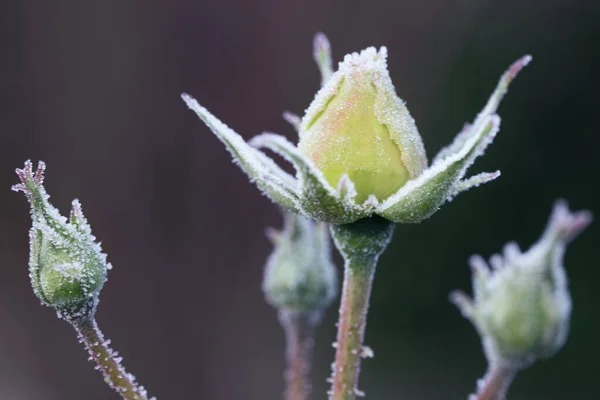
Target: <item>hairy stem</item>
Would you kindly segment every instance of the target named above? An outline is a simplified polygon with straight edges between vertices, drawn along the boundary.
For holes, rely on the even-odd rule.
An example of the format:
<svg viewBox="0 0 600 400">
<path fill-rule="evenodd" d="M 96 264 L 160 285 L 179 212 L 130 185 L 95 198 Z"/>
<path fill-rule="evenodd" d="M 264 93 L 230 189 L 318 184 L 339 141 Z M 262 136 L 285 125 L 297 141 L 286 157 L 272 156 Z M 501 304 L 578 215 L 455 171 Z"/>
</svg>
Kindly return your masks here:
<svg viewBox="0 0 600 400">
<path fill-rule="evenodd" d="M 361 357 L 370 356 L 370 351 L 363 347 L 369 301 L 373 279 L 378 259 L 380 255 L 390 242 L 393 232 L 394 225 L 388 221 L 377 217 L 357 221 L 351 224 L 332 226 L 332 236 L 345 261 L 343 290 L 342 294 L 338 327 L 336 356 L 331 380 L 332 386 L 330 393 L 330 400 L 351 400 L 364 395 L 357 387 L 359 377 Z"/>
<path fill-rule="evenodd" d="M 501 400 L 505 399 L 506 394 L 517 372 L 512 368 L 497 366 L 491 366 L 483 379 L 481 385 L 478 385 L 478 390 L 476 394 L 471 395 L 469 400 Z"/>
<path fill-rule="evenodd" d="M 102 372 L 106 383 L 117 392 L 126 400 L 148 400 L 146 390 L 136 382 L 134 376 L 126 372 L 121 363 L 122 358 L 118 356 L 118 353 L 109 347 L 110 341 L 105 339 L 96 322 L 94 317 L 90 317 L 75 321 L 71 321 L 78 334 L 79 341 L 84 344 L 90 356 L 90 360 L 95 361 L 98 369 Z"/>
<path fill-rule="evenodd" d="M 287 369 L 285 375 L 287 385 L 285 395 L 285 400 L 305 400 L 309 398 L 311 389 L 311 385 L 309 376 L 310 372 L 315 328 L 321 317 L 321 311 L 308 312 L 282 309 L 279 313 L 279 320 L 284 329 L 286 338 L 286 349 Z"/>
</svg>

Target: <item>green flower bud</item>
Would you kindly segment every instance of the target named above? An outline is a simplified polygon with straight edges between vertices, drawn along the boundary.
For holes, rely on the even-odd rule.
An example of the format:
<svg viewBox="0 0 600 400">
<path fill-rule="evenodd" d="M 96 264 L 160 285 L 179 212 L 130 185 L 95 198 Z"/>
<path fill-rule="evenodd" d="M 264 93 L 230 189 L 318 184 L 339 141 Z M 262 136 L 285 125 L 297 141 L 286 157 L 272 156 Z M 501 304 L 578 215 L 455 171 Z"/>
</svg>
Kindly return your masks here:
<svg viewBox="0 0 600 400">
<path fill-rule="evenodd" d="M 372 194 L 381 202 L 393 194 L 409 180 L 419 175 L 427 166 L 427 162 L 424 147 L 415 124 L 402 100 L 398 98 L 387 69 L 387 51 L 384 46 L 378 52 L 372 47 L 361 52 L 347 55 L 337 71 L 316 96 L 302 120 L 298 147 L 303 154 L 310 158 L 332 186 L 336 187 L 343 174 L 347 174 L 354 184 L 357 192 L 356 202 L 361 203 Z"/>
<path fill-rule="evenodd" d="M 539 358 L 546 358 L 557 352 L 564 344 L 568 335 L 570 315 L 572 307 L 562 260 L 567 244 L 591 222 L 591 214 L 586 211 L 571 213 L 564 202 L 558 201 L 555 206 L 547 228 L 541 239 L 526 252 L 522 254 L 516 243 L 507 243 L 502 256 L 496 254 L 490 259 L 491 271 L 481 256 L 472 257 L 474 300 L 470 299 L 461 292 L 456 292 L 451 295 L 452 300 L 475 326 L 482 338 L 486 355 L 491 364 L 509 366 L 514 369 L 523 368 Z"/>
<path fill-rule="evenodd" d="M 274 249 L 266 264 L 263 288 L 267 301 L 274 307 L 280 310 L 305 311 L 321 311 L 331 304 L 337 293 L 337 273 L 331 258 L 330 242 L 328 230 L 325 224 L 317 224 L 301 216 L 286 212 L 283 231 L 267 230 L 268 235 L 274 245 Z"/>
<path fill-rule="evenodd" d="M 107 270 L 112 267 L 106 261 L 106 256 L 97 244 L 77 199 L 73 200 L 69 222 L 48 201 L 49 197 L 43 185 L 45 164 L 40 162 L 34 174 L 31 161 L 27 161 L 24 168 L 15 170 L 22 182 L 13 186 L 12 190 L 24 192 L 31 206 L 32 226 L 30 233 L 30 260 L 29 265 L 31 282 L 35 293 L 43 303 L 56 309 L 60 317 L 70 320 L 88 316 L 95 311 L 99 293 L 106 280 Z"/>
</svg>

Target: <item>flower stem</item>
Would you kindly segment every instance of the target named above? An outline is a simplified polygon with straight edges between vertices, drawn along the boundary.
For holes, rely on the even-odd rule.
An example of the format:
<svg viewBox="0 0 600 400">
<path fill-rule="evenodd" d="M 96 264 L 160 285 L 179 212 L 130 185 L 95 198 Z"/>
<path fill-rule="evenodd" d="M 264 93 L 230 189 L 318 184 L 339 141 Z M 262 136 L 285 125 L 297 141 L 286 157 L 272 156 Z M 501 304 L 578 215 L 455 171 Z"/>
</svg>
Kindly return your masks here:
<svg viewBox="0 0 600 400">
<path fill-rule="evenodd" d="M 516 370 L 514 368 L 499 366 L 491 366 L 482 381 L 481 385 L 478 385 L 478 389 L 477 393 L 470 396 L 469 400 L 501 400 L 505 399 L 506 394 L 516 374 Z"/>
<path fill-rule="evenodd" d="M 331 226 L 333 238 L 345 261 L 344 274 L 344 280 L 338 325 L 337 348 L 331 383 L 330 400 L 350 400 L 364 395 L 357 387 L 360 369 L 361 358 L 370 355 L 363 346 L 369 301 L 373 279 L 378 259 L 391 240 L 394 228 L 393 223 L 378 217 L 367 218 L 351 224 Z"/>
<path fill-rule="evenodd" d="M 117 392 L 126 400 L 148 400 L 146 390 L 136 382 L 134 376 L 126 372 L 121 363 L 122 358 L 118 356 L 118 353 L 109 347 L 110 341 L 105 339 L 96 322 L 95 318 L 92 316 L 76 320 L 71 321 L 78 334 L 79 341 L 84 344 L 90 356 L 90 360 L 96 361 L 97 369 L 102 371 L 106 383 Z"/>
<path fill-rule="evenodd" d="M 285 331 L 286 341 L 287 346 L 286 350 L 287 368 L 285 375 L 287 385 L 285 395 L 285 400 L 304 400 L 308 399 L 311 389 L 311 385 L 309 376 L 310 372 L 315 328 L 321 318 L 321 312 L 317 311 L 309 312 L 283 309 L 279 311 L 279 320 Z"/>
</svg>

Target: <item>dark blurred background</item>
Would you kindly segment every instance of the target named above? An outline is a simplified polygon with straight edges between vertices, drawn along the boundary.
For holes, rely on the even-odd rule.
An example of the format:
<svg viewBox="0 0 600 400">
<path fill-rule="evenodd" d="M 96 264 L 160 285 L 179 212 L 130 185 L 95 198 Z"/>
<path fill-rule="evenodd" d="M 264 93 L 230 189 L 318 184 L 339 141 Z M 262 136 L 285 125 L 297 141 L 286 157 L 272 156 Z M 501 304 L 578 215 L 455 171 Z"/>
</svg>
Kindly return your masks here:
<svg viewBox="0 0 600 400">
<path fill-rule="evenodd" d="M 514 238 L 526 249 L 540 234 L 555 198 L 566 197 L 573 208 L 588 208 L 598 213 L 600 128 L 600 4 L 597 0 L 365 1 L 315 0 L 295 1 L 188 0 L 54 1 L 0 1 L 0 346 L 0 400 L 113 399 L 117 397 L 104 384 L 68 324 L 57 319 L 52 309 L 41 307 L 30 287 L 27 270 L 29 214 L 24 197 L 8 190 L 18 180 L 13 170 L 29 158 L 48 162 L 46 185 L 54 204 L 67 214 L 72 197 L 78 197 L 114 268 L 101 297 L 98 320 L 130 368 L 158 399 L 281 399 L 284 340 L 273 309 L 265 304 L 260 288 L 263 264 L 271 247 L 262 229 L 282 223 L 278 212 L 232 163 L 223 146 L 182 102 L 179 94 L 186 90 L 247 139 L 262 130 L 276 131 L 294 139 L 295 133 L 279 116 L 285 108 L 301 114 L 319 87 L 320 77 L 310 54 L 314 32 L 323 30 L 331 39 L 335 59 L 371 45 L 388 47 L 390 71 L 399 95 L 406 100 L 422 134 L 430 158 L 479 112 L 504 69 L 522 54 L 532 53 L 534 61 L 516 80 L 499 111 L 503 119 L 501 133 L 471 172 L 502 169 L 501 179 L 460 196 L 429 220 L 417 225 L 398 225 L 393 243 L 382 258 L 375 282 L 366 340 L 375 352 L 375 358 L 364 362 L 360 386 L 371 399 L 464 400 L 486 367 L 475 330 L 446 299 L 452 288 L 470 289 L 467 257 L 476 252 L 488 257 Z M 511 400 L 599 398 L 598 361 L 600 356 L 599 221 L 571 245 L 565 257 L 575 307 L 569 341 L 558 355 L 520 374 L 510 392 Z M 337 305 L 331 308 L 318 334 L 314 372 L 314 399 L 324 399 L 333 351 Z"/>
</svg>

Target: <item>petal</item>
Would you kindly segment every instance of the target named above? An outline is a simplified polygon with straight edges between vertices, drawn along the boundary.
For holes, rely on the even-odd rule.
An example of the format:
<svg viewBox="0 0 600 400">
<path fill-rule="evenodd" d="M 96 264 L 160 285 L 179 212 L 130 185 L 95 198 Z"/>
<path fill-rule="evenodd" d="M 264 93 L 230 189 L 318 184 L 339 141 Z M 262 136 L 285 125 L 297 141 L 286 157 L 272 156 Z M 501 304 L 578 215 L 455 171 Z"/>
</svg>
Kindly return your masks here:
<svg viewBox="0 0 600 400">
<path fill-rule="evenodd" d="M 264 133 L 255 137 L 250 141 L 251 145 L 261 148 L 266 148 L 277 153 L 293 164 L 297 172 L 297 177 L 300 182 L 300 191 L 299 201 L 302 213 L 313 219 L 332 224 L 350 223 L 369 215 L 371 210 L 355 203 L 356 190 L 347 177 L 340 184 L 340 193 L 344 193 L 342 197 L 331 187 L 322 174 L 295 146 L 282 136 L 269 133 Z"/>
<path fill-rule="evenodd" d="M 393 221 L 402 223 L 419 222 L 435 213 L 443 203 L 456 193 L 466 170 L 491 142 L 499 128 L 500 118 L 496 115 L 488 116 L 485 123 L 479 124 L 481 130 L 476 132 L 466 140 L 462 148 L 457 152 L 434 164 L 415 179 L 411 180 L 398 191 L 387 199 L 375 210 L 376 214 Z"/>
<path fill-rule="evenodd" d="M 242 137 L 219 120 L 203 107 L 193 98 L 186 94 L 182 94 L 182 98 L 190 109 L 195 112 L 198 116 L 225 145 L 232 155 L 234 160 L 267 197 L 279 205 L 298 212 L 298 196 L 296 190 L 297 185 L 293 177 L 288 174 L 279 167 L 268 157 L 244 141 Z"/>
</svg>

